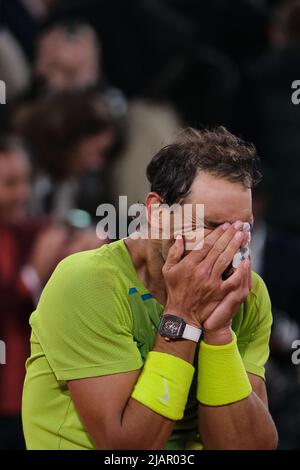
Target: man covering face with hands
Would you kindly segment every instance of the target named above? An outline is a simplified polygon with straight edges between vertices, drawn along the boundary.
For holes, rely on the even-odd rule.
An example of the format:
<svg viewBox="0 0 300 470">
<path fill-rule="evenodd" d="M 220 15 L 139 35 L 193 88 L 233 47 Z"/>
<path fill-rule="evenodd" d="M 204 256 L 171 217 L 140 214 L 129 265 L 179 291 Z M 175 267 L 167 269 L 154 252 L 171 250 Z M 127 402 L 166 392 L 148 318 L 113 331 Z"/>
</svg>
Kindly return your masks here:
<svg viewBox="0 0 300 470">
<path fill-rule="evenodd" d="M 268 409 L 264 370 L 269 352 L 268 346 L 272 319 L 269 297 L 262 279 L 252 271 L 248 250 L 250 230 L 253 223 L 251 189 L 259 178 L 255 149 L 221 127 L 211 131 L 184 130 L 176 142 L 161 149 L 149 163 L 147 174 L 151 187 L 145 202 L 148 223 L 145 237 L 130 237 L 95 250 L 73 255 L 60 263 L 46 287 L 36 311 L 31 316 L 31 356 L 27 362 L 27 372 L 23 395 L 23 422 L 27 448 L 34 449 L 273 449 L 277 447 L 277 433 Z M 154 217 L 155 207 L 177 204 L 184 214 L 187 206 L 192 207 L 186 225 L 180 230 L 171 220 L 169 237 L 161 237 L 160 217 Z M 197 216 L 197 205 L 204 207 L 204 219 Z M 150 237 L 154 223 L 158 225 L 158 237 Z M 196 243 L 192 245 L 188 232 L 195 235 Z"/>
</svg>

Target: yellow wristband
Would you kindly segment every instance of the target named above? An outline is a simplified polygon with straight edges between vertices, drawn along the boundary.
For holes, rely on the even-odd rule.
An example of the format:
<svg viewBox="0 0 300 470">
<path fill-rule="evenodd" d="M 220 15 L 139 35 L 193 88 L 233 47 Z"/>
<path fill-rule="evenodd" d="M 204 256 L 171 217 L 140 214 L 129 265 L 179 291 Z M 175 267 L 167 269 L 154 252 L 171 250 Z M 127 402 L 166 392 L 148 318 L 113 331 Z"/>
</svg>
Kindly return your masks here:
<svg viewBox="0 0 300 470">
<path fill-rule="evenodd" d="M 182 419 L 194 373 L 194 367 L 186 361 L 180 358 L 170 354 L 151 351 L 148 355 L 141 373 L 131 396 L 133 398 L 157 413 L 169 419 L 176 421 Z"/>
<path fill-rule="evenodd" d="M 197 399 L 202 404 L 210 406 L 220 406 L 225 405 L 239 401 L 247 397 L 251 394 L 252 388 L 250 383 L 237 346 L 237 338 L 233 332 L 233 340 L 229 344 L 217 346 L 213 345 L 209 345 L 201 340 L 199 351 Z"/>
</svg>

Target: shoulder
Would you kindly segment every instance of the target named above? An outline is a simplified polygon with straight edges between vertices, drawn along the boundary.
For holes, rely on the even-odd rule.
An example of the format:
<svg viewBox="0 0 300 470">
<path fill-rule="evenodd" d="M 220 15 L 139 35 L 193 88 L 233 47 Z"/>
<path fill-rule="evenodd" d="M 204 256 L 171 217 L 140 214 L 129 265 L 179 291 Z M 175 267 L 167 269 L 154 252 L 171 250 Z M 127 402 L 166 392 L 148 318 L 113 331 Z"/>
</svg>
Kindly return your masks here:
<svg viewBox="0 0 300 470">
<path fill-rule="evenodd" d="M 120 269 L 118 265 L 112 262 L 107 251 L 101 247 L 100 249 L 90 250 L 73 254 L 62 260 L 58 265 L 53 274 L 53 277 L 60 278 L 62 277 L 66 283 L 70 284 L 85 283 L 83 282 L 90 283 L 93 287 L 94 283 L 103 282 L 113 282 L 116 278 Z"/>
<path fill-rule="evenodd" d="M 264 281 L 256 272 L 252 271 L 252 287 L 248 297 L 250 301 L 254 302 L 258 307 L 260 303 L 264 302 L 270 303 L 270 300 L 268 290 Z"/>
<path fill-rule="evenodd" d="M 114 322 L 131 325 L 130 311 L 126 291 L 126 280 L 120 273 L 121 268 L 117 264 L 111 263 L 112 260 L 101 247 L 100 249 L 86 251 L 71 255 L 60 262 L 44 289 L 36 311 L 39 318 L 48 323 L 56 321 L 60 324 L 68 324 L 71 329 L 73 322 L 96 324 Z"/>
<path fill-rule="evenodd" d="M 252 288 L 248 296 L 241 309 L 242 314 L 240 318 L 241 322 L 239 326 L 238 337 L 238 342 L 239 350 L 247 372 L 257 375 L 264 379 L 265 377 L 265 364 L 269 355 L 269 343 L 272 321 L 271 305 L 267 289 L 265 283 L 259 275 L 253 272 L 252 275 Z"/>
<path fill-rule="evenodd" d="M 256 273 L 252 271 L 252 287 L 244 303 L 244 324 L 246 324 L 253 329 L 259 328 L 263 325 L 267 327 L 271 327 L 272 321 L 271 303 L 269 295 L 268 290 L 265 283 L 261 277 Z"/>
<path fill-rule="evenodd" d="M 110 301 L 116 296 L 123 296 L 124 287 L 124 279 L 120 272 L 120 268 L 117 263 L 113 261 L 109 255 L 108 251 L 102 248 L 93 250 L 77 253 L 67 257 L 59 263 L 48 282 L 42 294 L 40 303 L 63 301 L 63 305 L 81 305 L 85 304 L 90 306 L 95 305 L 104 298 Z"/>
</svg>

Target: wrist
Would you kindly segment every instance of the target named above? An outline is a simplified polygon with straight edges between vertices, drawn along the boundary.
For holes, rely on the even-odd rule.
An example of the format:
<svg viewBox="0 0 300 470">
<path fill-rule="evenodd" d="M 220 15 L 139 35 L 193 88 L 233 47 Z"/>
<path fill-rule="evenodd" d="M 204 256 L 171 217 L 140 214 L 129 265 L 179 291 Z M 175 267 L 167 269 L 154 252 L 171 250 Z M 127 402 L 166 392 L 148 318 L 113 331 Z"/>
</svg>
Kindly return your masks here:
<svg viewBox="0 0 300 470">
<path fill-rule="evenodd" d="M 178 357 L 192 364 L 194 363 L 195 354 L 196 352 L 196 348 L 197 344 L 192 341 L 184 339 L 179 339 L 174 341 L 172 340 L 166 341 L 159 333 L 157 336 L 156 342 L 153 348 L 153 351 L 170 354 Z"/>
<path fill-rule="evenodd" d="M 198 366 L 198 377 L 197 398 L 200 403 L 207 406 L 222 406 L 234 403 L 242 400 L 251 394 L 252 388 L 241 356 L 238 348 L 236 335 L 231 331 L 232 341 L 228 343 L 219 344 L 207 344 L 205 340 L 200 343 Z M 225 339 L 225 328 L 221 337 Z"/>
<path fill-rule="evenodd" d="M 182 420 L 194 374 L 194 367 L 186 361 L 174 355 L 157 351 L 149 351 L 141 373 L 131 395 L 131 397 L 158 414 L 173 421 Z"/>
<path fill-rule="evenodd" d="M 177 307 L 170 304 L 166 304 L 163 314 L 164 315 L 173 315 L 177 316 L 181 318 L 185 321 L 187 325 L 190 325 L 195 327 L 201 329 L 201 326 L 199 321 L 191 316 L 185 313 Z"/>
<path fill-rule="evenodd" d="M 221 329 L 210 331 L 203 330 L 203 338 L 205 342 L 206 343 L 210 345 L 223 345 L 231 343 L 233 339 L 233 333 L 230 326 L 228 326 Z"/>
</svg>

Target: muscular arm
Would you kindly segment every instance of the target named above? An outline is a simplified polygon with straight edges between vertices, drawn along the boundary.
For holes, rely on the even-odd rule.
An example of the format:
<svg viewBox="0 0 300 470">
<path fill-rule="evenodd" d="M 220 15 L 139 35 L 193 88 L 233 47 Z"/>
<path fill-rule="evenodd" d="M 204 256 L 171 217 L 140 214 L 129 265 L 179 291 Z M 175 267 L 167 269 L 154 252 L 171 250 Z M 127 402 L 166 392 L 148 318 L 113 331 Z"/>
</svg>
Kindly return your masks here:
<svg viewBox="0 0 300 470">
<path fill-rule="evenodd" d="M 199 404 L 199 431 L 205 449 L 258 449 L 276 449 L 278 440 L 276 428 L 268 409 L 267 394 L 264 380 L 257 375 L 247 374 L 252 387 L 252 392 L 245 398 L 228 405 L 220 406 L 207 406 Z M 232 341 L 231 320 L 243 302 L 247 302 L 248 308 L 250 308 L 251 294 L 255 299 L 254 306 L 255 310 L 253 314 L 259 315 L 260 320 L 258 324 L 260 331 L 257 346 L 254 339 L 251 348 L 259 347 L 259 343 L 265 343 L 265 353 L 261 355 L 266 359 L 268 354 L 267 349 L 271 324 L 271 308 L 268 294 L 263 282 L 252 276 L 250 261 L 244 261 L 226 282 L 232 284 L 232 290 L 217 307 L 210 317 L 203 323 L 204 333 L 204 342 L 213 346 L 226 345 Z M 228 383 L 230 383 L 230 367 L 228 367 Z M 199 365 L 199 371 L 201 367 L 201 354 Z M 218 381 L 218 375 L 214 379 Z M 256 293 L 250 294 L 251 290 Z M 219 387 L 223 384 L 218 382 Z"/>
<path fill-rule="evenodd" d="M 68 385 L 72 399 L 87 431 L 98 449 L 163 449 L 173 429 L 174 422 L 154 412 L 130 397 L 141 371 L 130 372 L 100 377 L 69 381 Z M 168 343 L 158 335 L 156 344 L 153 350 L 175 355 L 192 363 L 195 355 L 195 343 L 185 340 Z"/>
<path fill-rule="evenodd" d="M 252 393 L 248 398 L 226 406 L 210 407 L 199 404 L 199 430 L 205 449 L 231 449 L 238 450 L 242 449 L 267 450 L 275 449 L 277 446 L 277 432 L 273 421 L 268 409 L 268 404 L 266 388 L 263 379 L 252 374 L 248 374 L 252 387 Z"/>
</svg>

